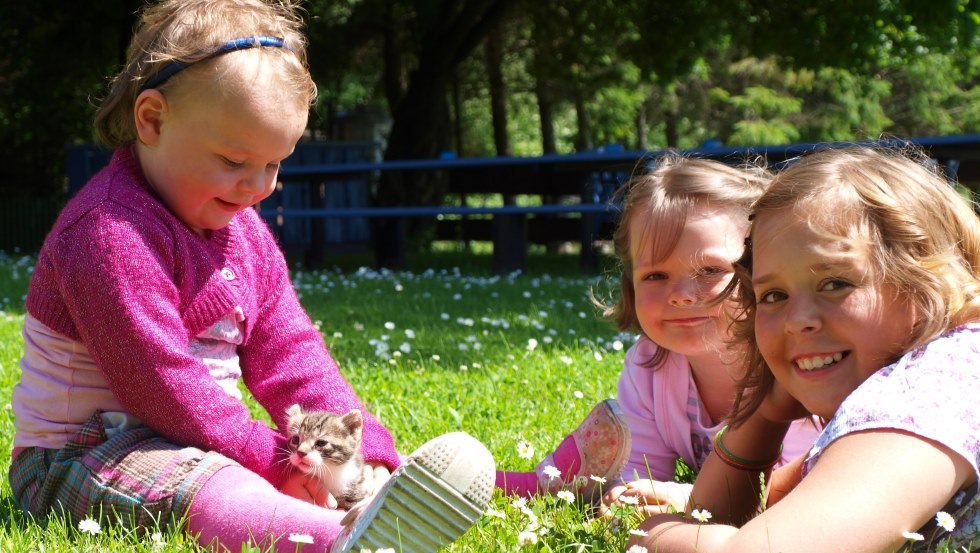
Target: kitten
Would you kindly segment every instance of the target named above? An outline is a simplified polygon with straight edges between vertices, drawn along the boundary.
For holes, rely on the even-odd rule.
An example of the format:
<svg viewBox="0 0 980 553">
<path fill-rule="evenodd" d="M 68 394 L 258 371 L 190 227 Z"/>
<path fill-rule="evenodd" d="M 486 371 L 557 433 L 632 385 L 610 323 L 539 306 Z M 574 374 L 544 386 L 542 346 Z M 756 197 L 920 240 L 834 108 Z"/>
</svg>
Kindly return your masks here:
<svg viewBox="0 0 980 553">
<path fill-rule="evenodd" d="M 363 422 L 361 412 L 355 409 L 341 415 L 325 411 L 304 411 L 297 403 L 287 410 L 288 420 L 287 429 L 289 460 L 294 467 L 315 479 L 336 498 L 339 508 L 349 509 L 363 499 L 367 492 L 364 482 L 364 461 L 360 450 Z"/>
</svg>

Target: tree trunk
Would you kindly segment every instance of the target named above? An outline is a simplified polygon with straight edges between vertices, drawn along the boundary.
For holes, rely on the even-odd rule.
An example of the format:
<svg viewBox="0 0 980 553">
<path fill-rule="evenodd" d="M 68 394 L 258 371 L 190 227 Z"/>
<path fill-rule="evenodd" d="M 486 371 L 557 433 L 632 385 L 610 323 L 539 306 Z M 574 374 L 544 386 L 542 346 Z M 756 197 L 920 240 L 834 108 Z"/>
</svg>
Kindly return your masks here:
<svg viewBox="0 0 980 553">
<path fill-rule="evenodd" d="M 578 130 L 576 142 L 576 148 L 579 152 L 593 149 L 592 133 L 591 122 L 585 105 L 585 101 L 583 96 L 581 90 L 576 90 L 575 97 L 575 108 L 578 124 Z"/>
<path fill-rule="evenodd" d="M 536 87 L 535 89 L 538 105 L 541 130 L 542 150 L 544 154 L 552 154 L 557 153 L 553 115 L 553 101 L 547 85 L 540 77 L 536 81 Z"/>
<path fill-rule="evenodd" d="M 648 102 L 644 101 L 639 108 L 635 121 L 636 125 L 636 143 L 635 148 L 638 150 L 646 150 L 648 147 L 648 123 L 647 116 Z"/>
<path fill-rule="evenodd" d="M 418 40 L 417 67 L 410 75 L 407 88 L 397 102 L 389 100 L 393 121 L 385 154 L 385 160 L 431 158 L 439 152 L 445 127 L 447 86 L 455 69 L 489 33 L 503 15 L 513 0 L 447 1 L 431 7 L 433 11 L 419 17 L 428 23 Z M 413 192 L 411 197 L 418 198 L 418 194 Z"/>
<path fill-rule="evenodd" d="M 553 115 L 553 102 L 549 88 L 540 75 L 536 80 L 536 94 L 538 102 L 539 114 L 542 137 L 542 149 L 544 154 L 553 154 L 557 153 Z M 557 251 L 558 247 L 556 243 L 549 243 L 545 246 L 548 253 L 553 253 Z M 541 200 L 545 203 L 554 203 L 557 198 L 545 195 Z M 541 218 L 553 217 L 553 214 L 542 214 Z"/>
<path fill-rule="evenodd" d="M 497 156 L 510 156 L 511 154 L 507 125 L 506 88 L 503 77 L 502 68 L 503 48 L 501 35 L 498 29 L 489 34 L 485 43 L 486 65 L 488 74 L 492 121 L 495 148 Z"/>
<path fill-rule="evenodd" d="M 395 109 L 402 101 L 404 93 L 404 86 L 402 80 L 402 65 L 401 50 L 396 31 L 398 26 L 395 20 L 394 3 L 387 3 L 384 11 L 383 38 L 382 52 L 384 59 L 384 66 L 382 78 L 383 88 L 390 112 L 394 113 Z"/>
<path fill-rule="evenodd" d="M 488 35 L 484 46 L 485 50 L 491 105 L 491 111 L 495 150 L 496 156 L 512 156 L 510 145 L 508 129 L 507 92 L 502 70 L 503 50 L 503 40 L 499 27 Z M 516 205 L 516 195 L 503 195 L 503 205 Z"/>
<path fill-rule="evenodd" d="M 449 107 L 447 100 L 449 80 L 459 63 L 473 51 L 501 18 L 513 0 L 448 0 L 437 5 L 421 3 L 418 8 L 428 7 L 432 10 L 418 16 L 426 24 L 419 38 L 418 65 L 410 75 L 407 88 L 397 100 L 388 95 L 393 119 L 384 156 L 385 160 L 422 159 L 435 158 L 441 149 L 448 146 Z M 381 205 L 438 205 L 444 197 L 447 186 L 440 174 L 434 171 L 404 172 L 384 171 L 381 176 L 375 203 Z M 420 221 L 398 224 L 396 219 L 391 224 L 381 223 L 382 228 L 375 236 L 376 263 L 381 267 L 404 268 L 406 233 L 414 239 L 424 241 L 425 234 L 405 227 L 419 225 Z M 386 47 L 396 48 L 392 40 Z M 394 58 L 395 50 L 385 62 Z M 392 73 L 386 67 L 386 78 Z M 384 236 L 389 232 L 396 236 Z"/>
<path fill-rule="evenodd" d="M 450 142 L 456 155 L 460 157 L 465 157 L 464 144 L 463 115 L 463 109 L 458 72 L 453 71 L 452 88 L 451 92 L 453 109 L 450 115 L 452 122 L 452 138 Z"/>
</svg>

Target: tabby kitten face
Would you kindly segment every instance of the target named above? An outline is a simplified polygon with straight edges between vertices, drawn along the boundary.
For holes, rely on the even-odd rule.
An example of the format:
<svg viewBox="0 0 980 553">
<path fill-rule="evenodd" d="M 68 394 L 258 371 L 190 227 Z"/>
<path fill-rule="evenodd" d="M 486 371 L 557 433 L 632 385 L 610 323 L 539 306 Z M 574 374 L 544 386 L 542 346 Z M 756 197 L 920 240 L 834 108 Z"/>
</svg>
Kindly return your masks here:
<svg viewBox="0 0 980 553">
<path fill-rule="evenodd" d="M 343 465 L 359 454 L 361 441 L 363 420 L 359 410 L 353 410 L 343 415 L 339 415 L 324 411 L 304 412 L 297 404 L 287 410 L 288 420 L 287 432 L 290 463 L 308 474 L 319 473 L 323 471 L 332 472 L 333 467 Z"/>
</svg>

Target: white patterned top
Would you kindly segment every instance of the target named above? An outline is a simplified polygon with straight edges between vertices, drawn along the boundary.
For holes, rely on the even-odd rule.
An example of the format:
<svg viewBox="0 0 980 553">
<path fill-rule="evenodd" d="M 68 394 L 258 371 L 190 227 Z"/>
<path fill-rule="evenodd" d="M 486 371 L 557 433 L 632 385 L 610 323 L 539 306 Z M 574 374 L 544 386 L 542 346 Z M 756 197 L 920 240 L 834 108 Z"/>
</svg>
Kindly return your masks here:
<svg viewBox="0 0 980 553">
<path fill-rule="evenodd" d="M 806 461 L 803 472 L 807 474 L 818 461 L 823 450 L 836 439 L 851 433 L 872 429 L 898 429 L 941 443 L 966 459 L 980 478 L 980 349 L 980 324 L 970 324 L 952 330 L 921 347 L 906 353 L 897 361 L 873 374 L 847 397 L 817 439 Z M 971 488 L 957 493 L 943 510 L 953 516 L 956 524 L 952 535 L 936 525 L 935 519 L 918 531 L 927 539 L 915 543 L 910 551 L 927 551 L 949 539 L 950 550 L 966 547 L 980 547 L 980 495 L 976 483 Z"/>
<path fill-rule="evenodd" d="M 240 400 L 244 397 L 238 387 L 238 382 L 242 374 L 237 348 L 241 345 L 243 339 L 242 326 L 244 319 L 244 314 L 240 306 L 231 313 L 190 340 L 189 351 L 193 356 L 203 361 L 208 368 L 211 375 L 228 395 Z"/>
</svg>

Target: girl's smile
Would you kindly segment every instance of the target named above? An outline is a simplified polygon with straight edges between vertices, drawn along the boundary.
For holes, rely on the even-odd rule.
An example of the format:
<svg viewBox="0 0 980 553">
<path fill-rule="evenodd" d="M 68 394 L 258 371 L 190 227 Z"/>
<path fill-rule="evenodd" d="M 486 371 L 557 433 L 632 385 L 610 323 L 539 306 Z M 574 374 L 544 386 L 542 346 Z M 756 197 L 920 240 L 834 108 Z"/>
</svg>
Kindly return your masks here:
<svg viewBox="0 0 980 553">
<path fill-rule="evenodd" d="M 821 354 L 800 356 L 794 360 L 798 368 L 804 371 L 809 371 L 821 369 L 825 367 L 829 367 L 841 361 L 846 353 L 838 352 L 830 354 Z"/>
<path fill-rule="evenodd" d="M 705 316 L 703 317 L 673 318 L 668 318 L 663 321 L 666 325 L 689 326 L 696 326 L 710 321 L 709 317 Z"/>
</svg>

